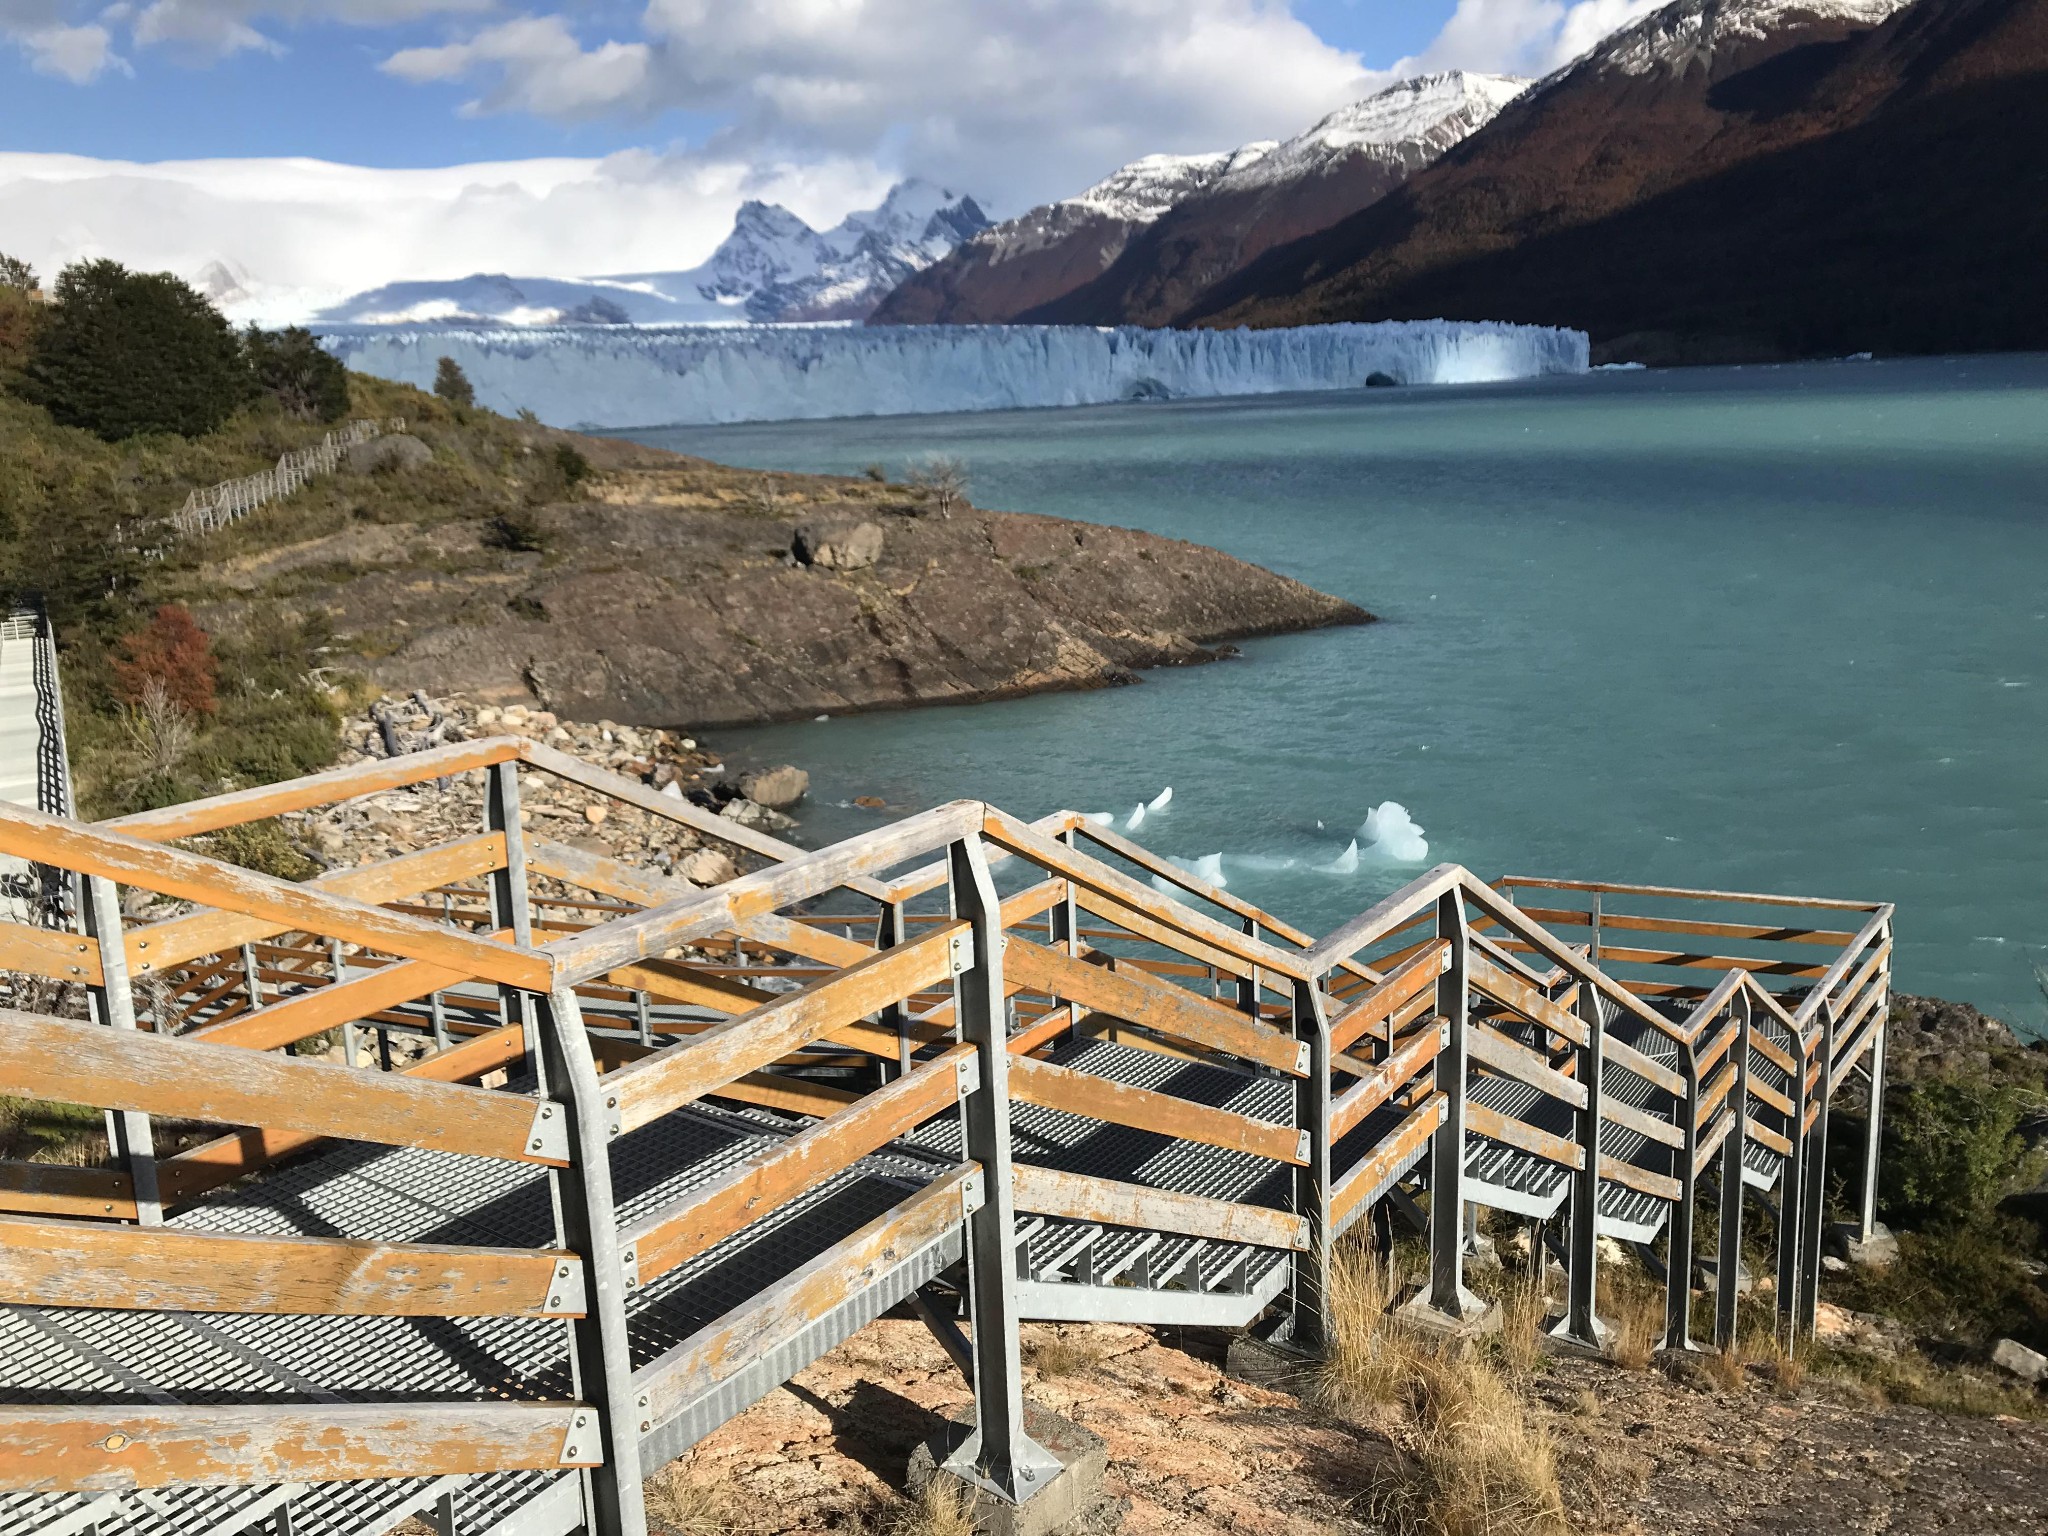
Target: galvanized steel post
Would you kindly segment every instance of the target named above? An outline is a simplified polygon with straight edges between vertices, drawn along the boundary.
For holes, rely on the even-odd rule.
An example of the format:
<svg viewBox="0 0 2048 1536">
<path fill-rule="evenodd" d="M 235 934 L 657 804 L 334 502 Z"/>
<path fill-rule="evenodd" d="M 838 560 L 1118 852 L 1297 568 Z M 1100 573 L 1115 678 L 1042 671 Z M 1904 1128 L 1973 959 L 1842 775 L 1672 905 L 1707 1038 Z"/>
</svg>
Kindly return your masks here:
<svg viewBox="0 0 2048 1536">
<path fill-rule="evenodd" d="M 1700 1090 L 1696 1044 L 1683 1048 L 1680 1064 L 1685 1087 L 1675 1106 L 1683 1141 L 1672 1153 L 1680 1192 L 1669 1215 L 1666 1278 L 1666 1319 L 1663 1348 L 1682 1351 L 1690 1349 L 1690 1308 L 1694 1255 L 1697 1190 L 1698 1105 Z"/>
<path fill-rule="evenodd" d="M 978 837 L 950 844 L 948 860 L 953 913 L 972 924 L 973 964 L 955 979 L 956 1015 L 962 1041 L 974 1047 L 980 1070 L 979 1087 L 962 1104 L 966 1156 L 981 1166 L 985 1199 L 967 1220 L 966 1248 L 977 1420 L 975 1429 L 945 1463 L 948 1470 L 1012 1503 L 1022 1503 L 1057 1477 L 1061 1463 L 1026 1433 L 1022 1391 L 1008 1087 L 1008 1057 L 1002 972 L 1003 927 L 999 903 Z"/>
<path fill-rule="evenodd" d="M 1716 1345 L 1723 1351 L 1732 1350 L 1736 1344 L 1740 1287 L 1742 1218 L 1746 1184 L 1744 1171 L 1748 1131 L 1748 1105 L 1752 1023 L 1752 1001 L 1746 989 L 1737 992 L 1731 1001 L 1739 1032 L 1731 1048 L 1735 1076 L 1731 1092 L 1731 1123 L 1721 1148 L 1716 1270 Z"/>
<path fill-rule="evenodd" d="M 1586 1043 L 1579 1049 L 1579 1078 L 1586 1091 L 1586 1102 L 1577 1112 L 1574 1138 L 1585 1160 L 1572 1178 L 1568 1243 L 1567 1298 L 1565 1314 L 1551 1332 L 1591 1349 L 1603 1348 L 1608 1330 L 1598 1316 L 1598 1202 L 1600 1187 L 1600 1134 L 1603 1090 L 1604 1024 L 1594 989 L 1582 984 L 1574 1010 L 1586 1029 Z"/>
<path fill-rule="evenodd" d="M 1295 981 L 1292 1014 L 1294 1037 L 1306 1047 L 1307 1073 L 1295 1082 L 1295 1126 L 1305 1145 L 1307 1162 L 1293 1171 L 1293 1208 L 1308 1224 L 1308 1248 L 1293 1255 L 1284 1302 L 1289 1315 L 1286 1343 L 1311 1354 L 1328 1348 L 1333 1332 L 1331 1277 L 1333 1230 L 1332 1214 L 1331 1059 L 1330 1037 L 1324 993 L 1312 979 Z"/>
<path fill-rule="evenodd" d="M 1463 1285 L 1462 1274 L 1464 1243 L 1464 1175 L 1469 995 L 1469 939 L 1461 892 L 1455 888 L 1437 899 L 1436 936 L 1450 944 L 1449 965 L 1437 982 L 1437 1012 L 1448 1024 L 1448 1041 L 1434 1062 L 1435 1087 L 1446 1098 L 1446 1116 L 1432 1138 L 1429 1173 L 1431 1270 L 1425 1304 L 1450 1319 L 1463 1320 L 1482 1314 L 1486 1305 Z"/>
<path fill-rule="evenodd" d="M 101 1026 L 129 1030 L 137 1028 L 117 891 L 114 882 L 94 875 L 82 878 L 84 898 L 79 918 L 82 931 L 99 946 L 102 980 L 89 988 L 93 1017 Z M 158 1226 L 163 1219 L 151 1120 L 147 1113 L 108 1110 L 106 1120 L 110 1149 L 128 1173 L 139 1225 Z"/>
</svg>

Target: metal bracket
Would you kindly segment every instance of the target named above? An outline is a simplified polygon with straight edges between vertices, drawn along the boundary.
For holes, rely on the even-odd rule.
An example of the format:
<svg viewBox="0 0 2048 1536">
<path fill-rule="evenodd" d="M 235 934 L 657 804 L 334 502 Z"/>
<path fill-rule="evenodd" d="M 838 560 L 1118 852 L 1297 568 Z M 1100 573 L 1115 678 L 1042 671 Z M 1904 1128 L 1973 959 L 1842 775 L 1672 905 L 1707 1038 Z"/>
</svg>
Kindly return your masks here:
<svg viewBox="0 0 2048 1536">
<path fill-rule="evenodd" d="M 603 1464 L 597 1411 L 589 1408 L 579 1408 L 573 1414 L 566 1433 L 558 1464 L 562 1466 L 594 1466 Z"/>
<path fill-rule="evenodd" d="M 639 1430 L 642 1434 L 649 1433 L 653 1427 L 650 1393 L 643 1391 L 636 1394 L 634 1404 Z"/>
<path fill-rule="evenodd" d="M 573 1257 L 563 1257 L 556 1261 L 543 1314 L 547 1316 L 581 1316 L 587 1312 L 586 1276 L 582 1261 Z"/>
<path fill-rule="evenodd" d="M 1294 1073 L 1299 1076 L 1305 1076 L 1309 1073 L 1311 1060 L 1310 1047 L 1308 1041 L 1298 1042 Z"/>
<path fill-rule="evenodd" d="M 959 1097 L 964 1098 L 978 1091 L 981 1087 L 978 1055 L 971 1053 L 959 1059 L 956 1065 L 957 1093 Z"/>
<path fill-rule="evenodd" d="M 1452 967 L 1452 951 L 1447 947 L 1440 956 L 1440 973 L 1448 973 Z"/>
<path fill-rule="evenodd" d="M 1304 1164 L 1308 1162 L 1311 1149 L 1311 1140 L 1310 1133 L 1306 1130 L 1300 1130 L 1297 1136 L 1297 1149 L 1296 1154 L 1299 1161 Z"/>
<path fill-rule="evenodd" d="M 536 1105 L 533 1121 L 528 1134 L 527 1149 L 533 1158 L 566 1164 L 572 1161 L 569 1141 L 568 1118 L 559 1105 L 549 1100 L 541 1100 Z"/>
<path fill-rule="evenodd" d="M 949 976 L 956 977 L 965 974 L 974 967 L 974 935 L 971 926 L 964 926 L 951 934 L 948 941 L 949 955 Z"/>
<path fill-rule="evenodd" d="M 641 1284 L 636 1244 L 625 1248 L 620 1257 L 621 1270 L 623 1283 L 627 1291 L 637 1290 Z"/>
<path fill-rule="evenodd" d="M 985 1172 L 977 1167 L 961 1185 L 962 1219 L 970 1217 L 986 1205 L 986 1193 Z"/>
</svg>

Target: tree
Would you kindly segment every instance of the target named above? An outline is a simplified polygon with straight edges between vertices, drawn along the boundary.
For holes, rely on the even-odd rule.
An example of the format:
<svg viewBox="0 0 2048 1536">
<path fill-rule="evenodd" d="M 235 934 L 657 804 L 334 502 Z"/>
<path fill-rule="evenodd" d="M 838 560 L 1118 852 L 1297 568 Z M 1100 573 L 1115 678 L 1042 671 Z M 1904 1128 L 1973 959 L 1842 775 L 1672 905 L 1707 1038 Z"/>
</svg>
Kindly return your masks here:
<svg viewBox="0 0 2048 1536">
<path fill-rule="evenodd" d="M 171 274 L 137 274 L 110 260 L 68 266 L 56 281 L 53 307 L 38 329 L 32 356 L 24 373 L 22 393 L 47 409 L 58 424 L 83 428 L 113 442 L 151 431 L 196 436 L 215 430 L 249 397 L 249 368 L 234 331 L 201 295 Z"/>
<path fill-rule="evenodd" d="M 139 709 L 173 707 L 194 715 L 212 715 L 216 708 L 217 667 L 208 634 L 198 626 L 189 610 L 180 604 L 165 604 L 146 627 L 124 636 L 112 664 L 116 694 L 123 702 Z"/>
<path fill-rule="evenodd" d="M 347 415 L 350 403 L 347 371 L 343 364 L 320 346 L 316 338 L 302 327 L 267 333 L 252 325 L 245 334 L 243 344 L 257 390 L 270 395 L 287 415 L 306 421 L 338 421 Z"/>
<path fill-rule="evenodd" d="M 458 407 L 467 408 L 475 405 L 474 389 L 460 365 L 451 357 L 439 357 L 433 393 Z"/>
<path fill-rule="evenodd" d="M 39 291 L 39 284 L 35 272 L 26 262 L 4 253 L 0 253 L 0 287 L 30 293 Z"/>
<path fill-rule="evenodd" d="M 966 465 L 960 460 L 933 452 L 911 466 L 904 482 L 943 517 L 950 516 L 955 504 L 964 503 L 969 479 Z"/>
</svg>

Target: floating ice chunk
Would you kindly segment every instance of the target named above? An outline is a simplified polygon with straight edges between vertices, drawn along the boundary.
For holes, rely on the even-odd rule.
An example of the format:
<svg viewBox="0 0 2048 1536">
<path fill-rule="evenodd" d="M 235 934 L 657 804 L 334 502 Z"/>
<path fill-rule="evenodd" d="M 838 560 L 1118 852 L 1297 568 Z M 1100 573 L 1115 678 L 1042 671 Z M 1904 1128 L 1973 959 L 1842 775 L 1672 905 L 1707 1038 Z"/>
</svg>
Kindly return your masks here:
<svg viewBox="0 0 2048 1536">
<path fill-rule="evenodd" d="M 1317 866 L 1318 872 L 1341 875 L 1348 875 L 1356 873 L 1360 860 L 1359 842 L 1354 837 L 1343 854 L 1330 864 Z"/>
<path fill-rule="evenodd" d="M 1102 812 L 1084 813 L 1083 819 L 1097 826 L 1113 826 L 1115 819 L 1113 813 Z"/>
<path fill-rule="evenodd" d="M 1167 786 L 1159 795 L 1149 802 L 1148 810 L 1155 813 L 1164 810 L 1173 798 L 1173 787 Z"/>
<path fill-rule="evenodd" d="M 1135 807 L 1126 820 L 1124 830 L 1129 831 L 1135 831 L 1144 823 L 1147 813 L 1147 808 L 1145 804 L 1141 803 Z"/>
<path fill-rule="evenodd" d="M 1413 821 L 1405 807 L 1394 801 L 1385 801 L 1369 813 L 1359 831 L 1359 836 L 1376 858 L 1399 863 L 1420 863 L 1428 857 L 1428 846 L 1421 827 Z"/>
<path fill-rule="evenodd" d="M 1222 865 L 1222 854 L 1218 852 L 1203 856 L 1196 860 L 1192 872 L 1197 878 L 1218 889 L 1228 888 Z"/>
</svg>

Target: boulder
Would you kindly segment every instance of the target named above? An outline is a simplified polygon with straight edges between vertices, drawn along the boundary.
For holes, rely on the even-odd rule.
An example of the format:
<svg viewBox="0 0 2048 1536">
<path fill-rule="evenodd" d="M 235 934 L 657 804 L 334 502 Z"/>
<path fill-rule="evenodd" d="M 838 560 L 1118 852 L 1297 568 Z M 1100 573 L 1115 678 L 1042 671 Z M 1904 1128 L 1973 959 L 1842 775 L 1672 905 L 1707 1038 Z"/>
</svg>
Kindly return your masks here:
<svg viewBox="0 0 2048 1536">
<path fill-rule="evenodd" d="M 757 830 L 773 832 L 791 829 L 797 825 L 794 819 L 780 812 L 746 798 L 740 798 L 727 802 L 720 812 L 721 817 Z"/>
<path fill-rule="evenodd" d="M 2013 1376 L 2030 1384 L 2039 1385 L 2048 1379 L 2048 1357 L 2009 1338 L 2000 1338 L 1994 1346 L 1990 1355 L 1993 1365 Z"/>
<path fill-rule="evenodd" d="M 796 529 L 791 552 L 798 563 L 831 571 L 850 571 L 870 568 L 879 561 L 884 545 L 884 533 L 876 523 L 861 522 L 854 524 L 809 524 Z"/>
<path fill-rule="evenodd" d="M 724 883 L 737 877 L 738 871 L 731 857 L 721 850 L 708 848 L 696 851 L 680 862 L 677 867 L 679 873 L 685 878 L 699 885 L 712 885 Z"/>
<path fill-rule="evenodd" d="M 348 472 L 362 474 L 410 472 L 430 463 L 434 457 L 432 449 L 415 437 L 405 434 L 386 434 L 348 447 L 343 456 L 343 465 Z"/>
<path fill-rule="evenodd" d="M 745 799 L 773 810 L 784 810 L 800 801 L 808 791 L 809 779 L 805 770 L 786 764 L 745 773 L 739 780 L 739 788 Z"/>
</svg>

